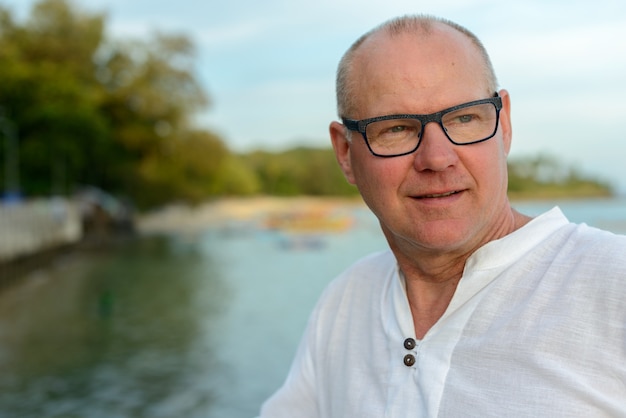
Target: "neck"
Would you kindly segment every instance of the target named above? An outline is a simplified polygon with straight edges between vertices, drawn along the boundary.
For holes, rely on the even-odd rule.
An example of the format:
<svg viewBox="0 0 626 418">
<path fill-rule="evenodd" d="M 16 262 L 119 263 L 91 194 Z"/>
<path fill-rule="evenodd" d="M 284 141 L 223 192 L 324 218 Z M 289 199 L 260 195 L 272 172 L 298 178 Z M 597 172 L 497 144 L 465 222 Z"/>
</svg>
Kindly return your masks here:
<svg viewBox="0 0 626 418">
<path fill-rule="evenodd" d="M 426 333 L 439 319 L 445 312 L 455 292 L 462 275 L 465 259 L 456 260 L 449 264 L 435 265 L 429 265 L 427 269 L 421 268 L 414 263 L 410 262 L 402 257 L 398 257 L 398 263 L 405 278 L 407 295 L 412 315 L 417 339 L 421 339 Z"/>
<path fill-rule="evenodd" d="M 420 340 L 436 322 L 443 316 L 453 297 L 461 277 L 461 275 L 451 276 L 449 279 L 436 282 L 412 279 L 408 279 L 405 274 L 407 296 L 413 320 L 415 335 Z"/>
<path fill-rule="evenodd" d="M 439 251 L 427 251 L 400 245 L 395 241 L 389 240 L 390 246 L 396 257 L 399 267 L 405 278 L 407 295 L 413 318 L 417 338 L 422 338 L 426 333 L 441 317 L 445 312 L 451 300 L 462 277 L 467 259 L 479 248 L 488 242 L 501 238 L 522 227 L 532 219 L 511 210 L 507 220 L 491 234 L 477 244 L 464 251 L 447 252 Z"/>
</svg>

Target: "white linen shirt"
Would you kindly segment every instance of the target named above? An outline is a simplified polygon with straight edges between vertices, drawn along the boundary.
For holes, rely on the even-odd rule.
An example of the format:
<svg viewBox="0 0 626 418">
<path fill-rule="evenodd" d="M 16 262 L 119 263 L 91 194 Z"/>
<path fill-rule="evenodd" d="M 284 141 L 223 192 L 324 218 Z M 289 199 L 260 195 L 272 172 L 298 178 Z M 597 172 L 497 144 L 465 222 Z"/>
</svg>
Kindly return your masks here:
<svg viewBox="0 0 626 418">
<path fill-rule="evenodd" d="M 284 386 L 262 406 L 262 418 L 540 417 L 626 417 L 626 237 L 568 222 L 559 209 L 555 208 L 502 239 L 486 244 L 469 258 L 457 289 L 445 313 L 420 341 L 416 339 L 404 282 L 391 252 L 377 253 L 359 261 L 329 285 L 314 310 Z M 416 347 L 408 350 L 403 343 L 408 337 L 416 340 Z M 403 360 L 408 355 L 413 356 L 415 363 L 408 367 Z"/>
</svg>

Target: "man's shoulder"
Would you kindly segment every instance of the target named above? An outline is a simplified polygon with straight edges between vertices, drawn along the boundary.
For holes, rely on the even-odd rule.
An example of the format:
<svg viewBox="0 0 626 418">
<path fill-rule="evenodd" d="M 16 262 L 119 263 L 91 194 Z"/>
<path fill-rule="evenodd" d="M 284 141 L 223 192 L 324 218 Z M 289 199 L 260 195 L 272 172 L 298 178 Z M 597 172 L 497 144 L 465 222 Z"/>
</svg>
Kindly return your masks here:
<svg viewBox="0 0 626 418">
<path fill-rule="evenodd" d="M 583 224 L 577 224 L 570 238 L 573 244 L 581 250 L 593 254 L 608 256 L 620 256 L 619 258 L 626 262 L 626 257 L 622 257 L 626 254 L 626 235 L 615 234 L 615 233 Z"/>
<path fill-rule="evenodd" d="M 393 253 L 389 250 L 373 253 L 363 257 L 352 264 L 331 282 L 327 287 L 322 298 L 327 300 L 332 299 L 342 299 L 349 295 L 350 297 L 365 298 L 367 293 L 374 294 L 379 294 L 382 290 L 397 274 L 397 263 Z"/>
<path fill-rule="evenodd" d="M 555 266 L 561 266 L 562 270 L 570 271 L 570 279 L 577 277 L 583 278 L 592 274 L 605 283 L 612 280 L 619 284 L 623 289 L 626 284 L 626 236 L 618 234 L 584 224 L 570 224 L 554 236 L 552 240 L 548 240 L 547 245 L 538 249 L 543 251 L 544 257 L 549 257 L 556 261 Z"/>
<path fill-rule="evenodd" d="M 376 252 L 363 257 L 355 262 L 336 278 L 336 282 L 351 282 L 355 280 L 363 281 L 364 280 L 369 280 L 377 281 L 388 276 L 397 270 L 397 263 L 393 253 L 389 250 Z"/>
</svg>

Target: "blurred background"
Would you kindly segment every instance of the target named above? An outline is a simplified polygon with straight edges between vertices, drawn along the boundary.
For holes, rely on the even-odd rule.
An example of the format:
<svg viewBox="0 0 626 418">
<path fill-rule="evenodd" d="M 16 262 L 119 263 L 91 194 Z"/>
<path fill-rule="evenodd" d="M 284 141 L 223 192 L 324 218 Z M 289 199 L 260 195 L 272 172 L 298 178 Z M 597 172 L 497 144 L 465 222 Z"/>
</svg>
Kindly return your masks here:
<svg viewBox="0 0 626 418">
<path fill-rule="evenodd" d="M 0 0 L 0 417 L 251 417 L 284 379 L 307 318 L 324 285 L 360 256 L 387 248 L 375 219 L 360 202 L 356 190 L 345 182 L 335 162 L 327 134 L 328 123 L 335 118 L 334 73 L 341 55 L 358 36 L 388 18 L 409 13 L 427 13 L 449 18 L 475 31 L 489 50 L 502 88 L 511 92 L 514 134 L 509 187 L 515 207 L 533 216 L 558 204 L 570 219 L 626 234 L 626 153 L 622 114 L 626 92 L 626 3 L 619 1 L 530 1 L 507 3 L 489 0 L 387 1 L 322 0 L 311 3 L 277 1 L 208 2 L 143 0 Z"/>
</svg>

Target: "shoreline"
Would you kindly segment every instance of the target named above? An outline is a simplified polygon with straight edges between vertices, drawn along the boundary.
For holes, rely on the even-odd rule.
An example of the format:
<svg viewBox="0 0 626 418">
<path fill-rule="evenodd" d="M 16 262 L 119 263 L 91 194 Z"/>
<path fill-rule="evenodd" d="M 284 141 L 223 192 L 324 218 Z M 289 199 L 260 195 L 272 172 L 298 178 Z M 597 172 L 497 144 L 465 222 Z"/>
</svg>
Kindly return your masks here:
<svg viewBox="0 0 626 418">
<path fill-rule="evenodd" d="M 223 226 L 235 222 L 260 222 L 271 217 L 302 213 L 329 213 L 348 208 L 367 208 L 359 196 L 351 197 L 322 197 L 302 196 L 290 197 L 256 196 L 254 197 L 239 197 L 221 198 L 194 206 L 182 204 L 172 204 L 160 209 L 139 215 L 136 220 L 137 232 L 146 234 L 163 233 L 196 233 L 204 229 L 215 226 Z M 550 197 L 546 196 L 530 197 L 517 197 L 511 198 L 511 203 L 542 202 L 557 202 L 584 200 L 595 200 L 599 201 L 619 198 L 619 196 L 568 196 Z"/>
<path fill-rule="evenodd" d="M 213 226 L 222 226 L 234 222 L 262 222 L 268 218 L 284 216 L 296 213 L 329 213 L 347 208 L 360 207 L 366 207 L 360 197 L 313 197 L 309 196 L 281 197 L 264 196 L 260 197 L 223 198 L 193 206 L 181 204 L 175 204 L 138 216 L 136 220 L 137 232 L 146 234 L 159 233 L 194 233 Z"/>
</svg>

